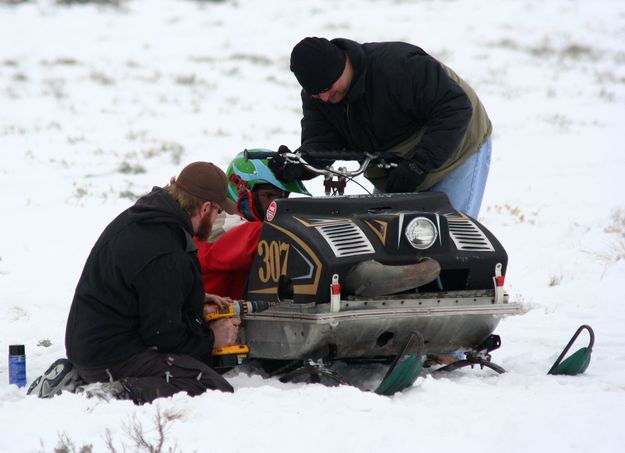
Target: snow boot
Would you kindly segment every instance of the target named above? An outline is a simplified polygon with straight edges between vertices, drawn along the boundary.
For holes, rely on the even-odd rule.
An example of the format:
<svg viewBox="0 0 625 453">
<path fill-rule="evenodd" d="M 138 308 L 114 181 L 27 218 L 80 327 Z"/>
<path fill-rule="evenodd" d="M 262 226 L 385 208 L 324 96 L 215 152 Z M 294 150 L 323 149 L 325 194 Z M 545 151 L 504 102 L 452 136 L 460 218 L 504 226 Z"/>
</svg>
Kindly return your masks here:
<svg viewBox="0 0 625 453">
<path fill-rule="evenodd" d="M 73 392 L 79 379 L 71 363 L 67 358 L 62 358 L 57 360 L 47 369 L 45 373 L 34 380 L 27 391 L 27 395 L 35 395 L 41 398 L 49 398 L 61 394 L 63 390 L 71 391 Z"/>
<path fill-rule="evenodd" d="M 123 379 L 122 380 L 106 382 L 99 382 L 83 385 L 76 388 L 76 393 L 83 394 L 88 398 L 97 398 L 108 402 L 113 399 L 124 400 L 134 400 L 132 394 Z"/>
</svg>

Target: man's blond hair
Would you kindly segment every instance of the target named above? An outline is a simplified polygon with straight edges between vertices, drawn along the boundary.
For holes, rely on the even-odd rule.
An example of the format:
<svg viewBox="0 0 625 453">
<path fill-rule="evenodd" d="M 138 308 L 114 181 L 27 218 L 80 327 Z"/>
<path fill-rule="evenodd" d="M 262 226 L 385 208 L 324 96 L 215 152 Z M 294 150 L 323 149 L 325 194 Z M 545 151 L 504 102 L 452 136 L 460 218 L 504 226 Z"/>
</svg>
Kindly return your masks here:
<svg viewBox="0 0 625 453">
<path fill-rule="evenodd" d="M 178 202 L 182 209 L 186 211 L 189 215 L 191 217 L 195 216 L 199 211 L 203 203 L 206 201 L 188 193 L 181 189 L 175 184 L 176 180 L 176 177 L 171 177 L 170 182 L 164 189 L 168 193 Z"/>
</svg>

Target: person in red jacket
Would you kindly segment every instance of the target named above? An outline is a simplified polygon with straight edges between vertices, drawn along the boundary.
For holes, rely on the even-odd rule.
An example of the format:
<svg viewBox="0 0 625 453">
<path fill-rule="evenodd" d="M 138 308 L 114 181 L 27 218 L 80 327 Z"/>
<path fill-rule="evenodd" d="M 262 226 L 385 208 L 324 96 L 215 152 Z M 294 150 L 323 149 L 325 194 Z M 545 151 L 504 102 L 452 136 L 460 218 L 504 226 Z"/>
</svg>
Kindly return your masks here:
<svg viewBox="0 0 625 453">
<path fill-rule="evenodd" d="M 286 198 L 293 192 L 311 195 L 300 181 L 284 182 L 277 179 L 268 165 L 267 159 L 253 159 L 245 160 L 243 153 L 239 153 L 230 164 L 226 172 L 228 180 L 228 198 L 235 202 L 239 214 L 248 221 L 229 230 L 214 242 L 210 243 L 194 238 L 198 248 L 198 254 L 205 291 L 210 294 L 239 299 L 243 297 L 248 277 L 257 248 L 267 208 L 276 198 Z M 252 151 L 270 151 L 265 149 L 253 149 Z"/>
</svg>

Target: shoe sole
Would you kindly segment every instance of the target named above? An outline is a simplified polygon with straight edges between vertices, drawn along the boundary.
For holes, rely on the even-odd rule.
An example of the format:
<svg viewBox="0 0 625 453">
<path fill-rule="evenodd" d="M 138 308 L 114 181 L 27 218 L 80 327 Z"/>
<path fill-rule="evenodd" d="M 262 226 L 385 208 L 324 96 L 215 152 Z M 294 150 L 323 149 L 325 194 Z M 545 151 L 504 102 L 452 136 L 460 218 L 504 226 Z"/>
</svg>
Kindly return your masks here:
<svg viewBox="0 0 625 453">
<path fill-rule="evenodd" d="M 28 395 L 35 394 L 41 398 L 48 398 L 61 393 L 64 386 L 76 376 L 72 365 L 67 359 L 58 359 L 48 368 L 44 374 L 40 376 L 32 383 L 27 392 Z"/>
</svg>

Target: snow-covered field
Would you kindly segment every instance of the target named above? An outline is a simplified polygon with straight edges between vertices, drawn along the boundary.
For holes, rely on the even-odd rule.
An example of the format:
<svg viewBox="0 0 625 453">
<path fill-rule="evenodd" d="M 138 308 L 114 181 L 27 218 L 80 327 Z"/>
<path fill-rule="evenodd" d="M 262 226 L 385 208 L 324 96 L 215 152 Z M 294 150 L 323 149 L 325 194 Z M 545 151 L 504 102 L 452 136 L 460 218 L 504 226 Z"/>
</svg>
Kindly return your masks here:
<svg viewBox="0 0 625 453">
<path fill-rule="evenodd" d="M 48 400 L 26 397 L 25 390 L 8 384 L 7 359 L 0 360 L 0 452 L 53 451 L 63 438 L 77 448 L 91 444 L 94 451 L 108 451 L 104 435 L 109 430 L 115 448 L 135 449 L 127 428 L 140 424 L 151 438 L 157 409 L 169 423 L 163 451 L 268 452 L 422 451 L 431 450 L 474 452 L 625 452 L 625 177 L 625 4 L 622 0 L 456 1 L 449 0 L 239 1 L 143 0 L 121 1 L 121 6 L 60 5 L 51 0 L 25 2 L 0 1 L 0 192 L 3 196 L 0 229 L 0 350 L 5 355 L 9 344 L 26 344 L 29 382 L 64 352 L 64 328 L 73 290 L 89 250 L 105 225 L 151 186 L 164 184 L 191 160 L 210 160 L 223 167 L 244 147 L 298 146 L 300 113 L 299 88 L 287 65 L 291 47 L 304 36 L 346 37 L 361 41 L 402 40 L 418 44 L 451 66 L 477 89 L 495 125 L 493 164 L 480 220 L 498 236 L 511 256 L 506 282 L 513 299 L 526 303 L 529 313 L 503 320 L 496 331 L 504 342 L 493 358 L 510 372 L 499 377 L 488 371 L 464 370 L 439 379 L 425 374 L 411 389 L 389 398 L 347 387 L 289 384 L 231 371 L 228 377 L 236 389 L 234 395 L 211 392 L 195 399 L 182 395 L 140 407 L 119 400 L 108 403 L 71 394 Z M 596 340 L 592 363 L 584 376 L 547 377 L 546 372 L 577 327 L 587 323 L 595 329 Z M 321 195 L 320 180 L 308 187 Z"/>
</svg>

